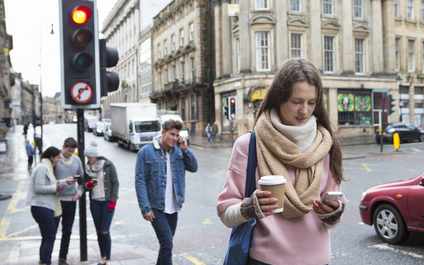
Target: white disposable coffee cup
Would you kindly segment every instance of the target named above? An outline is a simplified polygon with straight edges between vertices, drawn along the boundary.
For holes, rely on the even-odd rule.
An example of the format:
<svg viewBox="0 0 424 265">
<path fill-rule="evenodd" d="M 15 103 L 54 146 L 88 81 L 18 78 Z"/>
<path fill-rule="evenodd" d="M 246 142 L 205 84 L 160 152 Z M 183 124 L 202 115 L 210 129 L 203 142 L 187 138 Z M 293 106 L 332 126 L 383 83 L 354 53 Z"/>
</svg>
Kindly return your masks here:
<svg viewBox="0 0 424 265">
<path fill-rule="evenodd" d="M 278 208 L 272 211 L 275 213 L 279 213 L 283 211 L 284 203 L 285 186 L 286 180 L 284 176 L 278 175 L 268 175 L 266 176 L 262 176 L 258 182 L 260 186 L 262 191 L 271 191 L 272 195 L 268 197 L 273 197 L 277 198 L 277 202 Z"/>
</svg>

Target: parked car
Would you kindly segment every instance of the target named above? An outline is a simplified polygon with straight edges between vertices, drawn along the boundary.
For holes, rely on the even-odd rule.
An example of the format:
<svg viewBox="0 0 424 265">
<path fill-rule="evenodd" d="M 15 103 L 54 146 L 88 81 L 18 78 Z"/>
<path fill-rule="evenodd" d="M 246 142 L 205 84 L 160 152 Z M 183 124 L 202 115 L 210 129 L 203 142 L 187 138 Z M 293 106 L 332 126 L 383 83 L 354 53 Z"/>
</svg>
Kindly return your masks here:
<svg viewBox="0 0 424 265">
<path fill-rule="evenodd" d="M 383 124 L 382 128 L 383 136 L 383 142 L 393 142 L 393 136 L 396 132 L 398 134 L 401 142 L 417 141 L 417 140 L 421 142 L 424 141 L 424 130 L 420 129 L 413 125 L 408 123 L 399 122 L 397 123 L 393 123 Z M 377 143 L 381 144 L 381 137 L 377 128 L 375 136 Z"/>
<path fill-rule="evenodd" d="M 103 134 L 105 140 L 108 141 L 116 141 L 116 139 L 112 134 L 111 123 L 109 122 L 105 122 L 105 128 Z"/>
<path fill-rule="evenodd" d="M 393 244 L 399 244 L 406 240 L 410 232 L 420 232 L 424 233 L 424 209 L 423 205 L 424 197 L 424 174 L 414 179 L 405 180 L 377 185 L 369 188 L 363 193 L 359 208 L 362 222 L 369 225 L 373 225 L 378 236 L 385 242 Z"/>
<path fill-rule="evenodd" d="M 84 117 L 85 123 L 85 130 L 88 132 L 93 132 L 93 128 L 94 128 L 96 123 L 98 120 L 98 118 L 94 116 L 86 116 Z"/>
<path fill-rule="evenodd" d="M 93 134 L 96 136 L 103 136 L 106 125 L 105 122 L 101 121 L 97 121 L 99 122 L 96 122 L 94 127 L 93 130 Z"/>
</svg>

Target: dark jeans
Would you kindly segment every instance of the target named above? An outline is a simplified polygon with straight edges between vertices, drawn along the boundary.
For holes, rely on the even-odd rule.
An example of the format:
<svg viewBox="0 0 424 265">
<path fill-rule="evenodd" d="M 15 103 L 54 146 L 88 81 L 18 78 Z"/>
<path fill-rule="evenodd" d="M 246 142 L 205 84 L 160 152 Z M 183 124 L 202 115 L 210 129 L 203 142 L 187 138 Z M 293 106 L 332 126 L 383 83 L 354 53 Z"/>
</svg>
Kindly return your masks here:
<svg viewBox="0 0 424 265">
<path fill-rule="evenodd" d="M 50 209 L 42 207 L 31 206 L 31 212 L 33 217 L 38 224 L 41 232 L 42 239 L 39 252 L 40 262 L 49 265 L 51 264 L 51 257 L 54 245 L 55 237 L 57 228 L 56 227 L 57 218 L 54 217 L 54 212 Z"/>
<path fill-rule="evenodd" d="M 33 156 L 28 156 L 28 170 L 31 170 L 33 162 Z"/>
<path fill-rule="evenodd" d="M 75 218 L 76 208 L 76 202 L 72 201 L 61 201 L 62 211 L 62 233 L 60 249 L 59 256 L 59 261 L 66 261 L 69 248 L 69 245 L 72 231 L 73 223 Z M 60 221 L 60 217 L 59 216 L 58 221 Z"/>
<path fill-rule="evenodd" d="M 90 208 L 92 215 L 95 227 L 97 231 L 97 235 L 98 241 L 101 257 L 106 257 L 106 261 L 111 259 L 111 243 L 110 228 L 114 213 L 114 211 L 108 211 L 108 206 L 111 201 L 102 201 L 92 200 L 90 204 Z"/>
<path fill-rule="evenodd" d="M 154 209 L 153 208 L 153 212 L 155 217 L 152 223 L 153 229 L 154 227 L 155 232 L 160 244 L 160 248 L 158 257 L 156 265 L 171 265 L 172 263 L 173 236 L 175 235 L 178 217 L 178 213 L 171 214 L 167 214 L 160 210 Z"/>
</svg>

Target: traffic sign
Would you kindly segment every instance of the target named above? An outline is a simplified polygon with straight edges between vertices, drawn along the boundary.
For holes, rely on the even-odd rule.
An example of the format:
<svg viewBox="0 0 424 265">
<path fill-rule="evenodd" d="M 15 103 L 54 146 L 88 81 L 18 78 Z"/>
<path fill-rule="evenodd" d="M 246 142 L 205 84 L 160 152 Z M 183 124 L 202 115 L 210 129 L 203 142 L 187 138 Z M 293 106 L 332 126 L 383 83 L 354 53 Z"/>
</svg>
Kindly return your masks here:
<svg viewBox="0 0 424 265">
<path fill-rule="evenodd" d="M 84 82 L 77 82 L 72 86 L 71 91 L 72 99 L 77 103 L 84 103 L 89 102 L 93 95 L 93 88 L 88 83 Z"/>
</svg>

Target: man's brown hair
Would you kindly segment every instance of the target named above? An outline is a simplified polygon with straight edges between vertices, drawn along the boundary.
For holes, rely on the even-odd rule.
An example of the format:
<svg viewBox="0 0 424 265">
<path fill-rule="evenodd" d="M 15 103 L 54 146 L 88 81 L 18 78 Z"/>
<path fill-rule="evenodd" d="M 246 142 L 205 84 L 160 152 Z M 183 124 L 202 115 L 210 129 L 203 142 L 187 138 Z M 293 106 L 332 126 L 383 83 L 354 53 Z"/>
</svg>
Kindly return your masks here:
<svg viewBox="0 0 424 265">
<path fill-rule="evenodd" d="M 65 139 L 64 143 L 64 147 L 67 148 L 76 148 L 78 147 L 78 143 L 77 142 L 74 138 L 70 137 L 66 139 Z"/>
<path fill-rule="evenodd" d="M 180 131 L 183 127 L 183 123 L 180 121 L 178 121 L 171 119 L 164 122 L 162 127 L 165 132 L 171 129 L 176 129 Z"/>
</svg>

